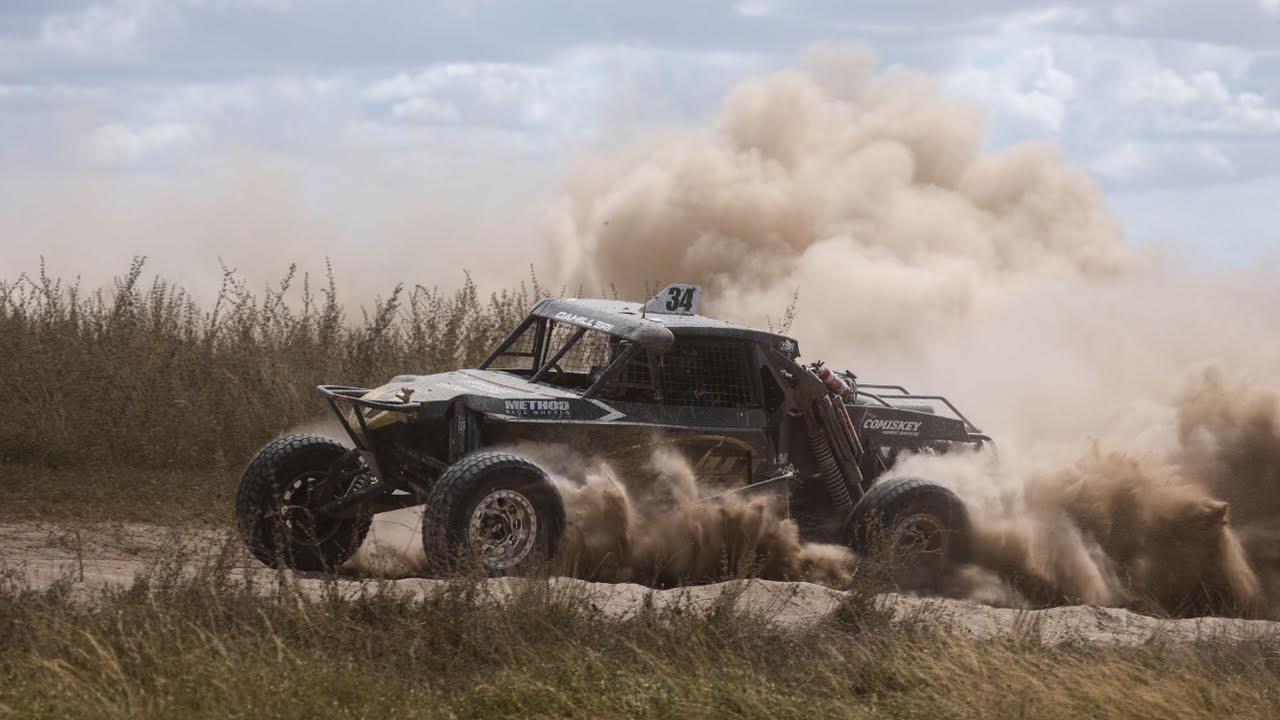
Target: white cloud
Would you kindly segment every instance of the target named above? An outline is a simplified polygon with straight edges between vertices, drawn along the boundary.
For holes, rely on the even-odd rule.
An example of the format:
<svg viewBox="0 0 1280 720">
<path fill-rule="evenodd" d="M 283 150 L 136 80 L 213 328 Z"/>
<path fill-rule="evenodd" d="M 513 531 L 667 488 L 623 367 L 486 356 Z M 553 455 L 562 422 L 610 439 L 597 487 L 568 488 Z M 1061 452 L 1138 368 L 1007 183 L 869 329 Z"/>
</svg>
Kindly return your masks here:
<svg viewBox="0 0 1280 720">
<path fill-rule="evenodd" d="M 564 120 L 553 112 L 549 99 L 563 96 L 568 78 L 549 66 L 496 63 L 447 63 L 428 67 L 414 74 L 401 73 L 369 85 L 361 95 L 366 101 L 376 106 L 389 105 L 390 116 L 399 120 L 433 123 L 454 123 L 463 121 L 482 126 L 543 126 Z"/>
<path fill-rule="evenodd" d="M 1233 179 L 1237 173 L 1237 165 L 1223 148 L 1211 142 L 1161 142 L 1129 141 L 1104 151 L 1087 164 L 1091 172 L 1117 185 L 1130 187 L 1166 182 L 1171 178 L 1198 178 L 1202 181 L 1207 178 L 1219 181 Z"/>
<path fill-rule="evenodd" d="M 192 7 L 209 7 L 217 10 L 236 9 L 242 8 L 256 10 L 264 10 L 276 12 L 291 10 L 297 5 L 296 0 L 185 0 L 186 4 Z"/>
<path fill-rule="evenodd" d="M 1146 115 L 1152 127 L 1165 132 L 1280 133 L 1280 108 L 1270 106 L 1260 93 L 1231 88 L 1218 72 L 1210 70 L 1180 73 L 1166 67 L 1147 67 L 1124 73 L 1112 82 L 1111 91 L 1118 106 L 1134 109 Z"/>
<path fill-rule="evenodd" d="M 88 149 L 95 161 L 119 166 L 166 159 L 166 153 L 252 146 L 320 161 L 348 140 L 361 148 L 387 144 L 441 153 L 448 147 L 493 145 L 546 157 L 582 148 L 602 136 L 624 138 L 670 122 L 698 121 L 736 79 L 786 65 L 803 46 L 843 23 L 859 23 L 885 58 L 941 73 L 946 83 L 991 111 L 993 146 L 1026 139 L 1055 139 L 1107 181 L 1131 186 L 1247 177 L 1265 171 L 1261 156 L 1280 145 L 1280 67 L 1255 41 L 1233 43 L 1242 23 L 1280 30 L 1263 12 L 1280 18 L 1280 0 L 1230 0 L 1218 13 L 1187 0 L 1133 0 L 1013 5 L 1006 0 L 956 8 L 768 0 L 732 0 L 701 9 L 748 34 L 710 32 L 655 22 L 671 6 L 626 11 L 635 28 L 550 8 L 536 19 L 556 26 L 558 32 L 534 37 L 512 20 L 513 6 L 454 0 L 427 9 L 409 3 L 363 13 L 342 3 L 306 3 L 295 0 L 79 0 L 56 9 L 17 45 L 0 46 L 0 67 L 24 85 L 0 87 L 7 127 L 51 148 Z M 41 114 L 108 124 L 81 140 L 56 122 L 30 121 Z M 413 46 L 421 19 L 430 16 L 446 41 Z M 341 48 L 326 42 L 328 29 L 344 23 L 355 29 Z M 296 13 L 296 31 L 282 42 L 274 29 L 293 21 Z M 57 163 L 64 153 L 42 152 L 31 155 Z M 136 73 L 118 58 L 148 69 Z M 786 23 L 749 22 L 754 16 Z M 601 19 L 614 11 L 601 4 Z"/>
<path fill-rule="evenodd" d="M 1133 143 L 1126 143 L 1103 153 L 1092 161 L 1089 166 L 1091 171 L 1108 179 L 1125 180 L 1135 177 L 1148 167 L 1148 157 L 1139 146 Z"/>
<path fill-rule="evenodd" d="M 78 11 L 51 15 L 43 20 L 40 30 L 40 43 L 48 48 L 86 57 L 103 58 L 121 58 L 138 54 L 148 34 L 155 35 L 182 27 L 199 29 L 199 20 L 188 16 L 199 11 L 223 12 L 233 10 L 249 10 L 281 12 L 293 9 L 296 0 L 111 0 L 91 4 Z"/>
<path fill-rule="evenodd" d="M 1016 11 L 1011 13 L 998 24 L 1003 33 L 1021 33 L 1039 30 L 1050 27 L 1072 27 L 1084 25 L 1093 19 L 1095 14 L 1093 10 L 1081 7 L 1055 6 Z"/>
<path fill-rule="evenodd" d="M 203 117 L 228 114 L 248 114 L 273 105 L 294 105 L 315 108 L 316 104 L 338 94 L 346 88 L 346 81 L 339 77 L 269 76 L 226 82 L 192 83 L 166 86 L 146 100 L 150 115 L 160 118 L 185 118 L 193 115 Z"/>
<path fill-rule="evenodd" d="M 1021 121 L 1028 122 L 1041 132 L 1055 134 L 1062 130 L 1068 105 L 1074 100 L 1076 93 L 1076 79 L 1058 67 L 1052 47 L 1042 46 L 1022 51 L 993 63 L 980 61 L 952 72 L 948 79 L 950 85 L 965 94 L 981 101 L 997 113 L 1005 113 Z"/>
<path fill-rule="evenodd" d="M 98 164 L 115 166 L 136 164 L 157 153 L 174 151 L 192 145 L 199 133 L 197 128 L 185 123 L 159 123 L 134 129 L 122 124 L 107 124 L 96 129 L 85 139 L 84 147 L 90 159 Z"/>
<path fill-rule="evenodd" d="M 134 50 L 142 27 L 152 10 L 152 3 L 146 0 L 123 0 L 110 4 L 94 4 L 76 13 L 58 14 L 45 19 L 41 27 L 40 42 L 48 47 L 84 56 L 118 56 L 126 54 Z"/>
<path fill-rule="evenodd" d="M 733 10 L 736 14 L 747 17 L 763 17 L 772 13 L 773 9 L 770 3 L 759 0 L 744 0 L 733 5 Z"/>
<path fill-rule="evenodd" d="M 882 57 L 944 76 L 945 82 L 991 111 L 993 146 L 1025 139 L 1052 139 L 1097 174 L 1113 197 L 1254 181 L 1280 169 L 1280 55 L 1275 53 L 1280 0 L 1091 0 L 1020 3 L 986 0 L 968 4 L 747 0 L 689 4 L 605 2 L 540 5 L 469 0 L 389 1 L 373 11 L 354 3 L 287 0 L 76 0 L 46 4 L 0 0 L 0 76 L 0 129 L 11 142 L 0 145 L 0 181 L 21 185 L 31 174 L 80 173 L 91 160 L 103 178 L 144 168 L 162 178 L 179 163 L 209 165 L 242 148 L 288 157 L 311 179 L 354 156 L 373 165 L 389 163 L 451 185 L 459 174 L 440 167 L 504 168 L 517 161 L 552 172 L 566 153 L 590 153 L 596 141 L 625 142 L 674 122 L 701 122 L 732 82 L 789 64 L 805 45 L 834 35 L 869 39 Z M 1143 213 L 1227 216 L 1187 202 L 1186 207 L 1143 206 Z M 1271 243 L 1275 235 L 1261 219 L 1257 236 Z M 685 26 L 664 21 L 688 9 Z"/>
<path fill-rule="evenodd" d="M 1221 149 L 1213 144 L 1204 143 L 1200 143 L 1195 146 L 1194 150 L 1198 159 L 1207 166 L 1216 169 L 1225 174 L 1232 174 L 1235 170 L 1235 165 Z"/>
<path fill-rule="evenodd" d="M 705 109 L 736 79 L 749 70 L 761 70 L 759 58 L 734 53 L 661 50 L 622 45 L 579 47 L 539 63 L 454 62 L 429 65 L 417 71 L 396 73 L 367 84 L 360 93 L 369 120 L 466 125 L 478 129 L 502 129 L 540 135 L 529 139 L 530 146 L 547 147 L 568 138 L 591 138 L 601 126 L 628 128 L 654 122 L 665 122 L 688 106 Z"/>
<path fill-rule="evenodd" d="M 450 103 L 427 96 L 415 96 L 401 101 L 392 106 L 391 113 L 394 118 L 411 121 L 434 123 L 451 123 L 460 121 L 461 116 L 456 107 Z"/>
<path fill-rule="evenodd" d="M 1256 77 L 1250 73 L 1256 55 L 1244 50 L 1172 41 L 1031 33 L 988 37 L 972 41 L 946 79 L 951 87 L 991 108 L 999 140 L 1057 135 L 1077 148 L 1091 148 L 1094 155 L 1114 154 L 1123 142 L 1145 138 L 1158 140 L 1182 136 L 1193 142 L 1211 134 L 1250 137 L 1280 136 L 1280 107 L 1269 100 L 1263 88 L 1251 86 Z M 1101 167 L 1108 167 L 1120 157 L 1112 155 Z"/>
</svg>

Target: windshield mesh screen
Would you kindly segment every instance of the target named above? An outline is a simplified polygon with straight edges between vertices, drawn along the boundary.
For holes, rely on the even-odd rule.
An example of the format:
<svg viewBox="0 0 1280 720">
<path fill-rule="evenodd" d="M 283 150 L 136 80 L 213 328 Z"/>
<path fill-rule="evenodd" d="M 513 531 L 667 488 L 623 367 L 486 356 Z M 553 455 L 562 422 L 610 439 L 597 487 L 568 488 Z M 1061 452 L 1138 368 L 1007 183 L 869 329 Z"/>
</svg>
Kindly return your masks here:
<svg viewBox="0 0 1280 720">
<path fill-rule="evenodd" d="M 607 334 L 597 331 L 588 330 L 583 335 L 557 363 L 558 367 L 566 373 L 588 374 L 595 370 L 601 370 L 610 363 L 610 338 Z M 550 322 L 550 340 L 548 344 L 546 358 L 549 359 L 565 345 L 581 328 L 567 323 Z M 548 379 L 554 383 L 554 373 Z"/>
</svg>

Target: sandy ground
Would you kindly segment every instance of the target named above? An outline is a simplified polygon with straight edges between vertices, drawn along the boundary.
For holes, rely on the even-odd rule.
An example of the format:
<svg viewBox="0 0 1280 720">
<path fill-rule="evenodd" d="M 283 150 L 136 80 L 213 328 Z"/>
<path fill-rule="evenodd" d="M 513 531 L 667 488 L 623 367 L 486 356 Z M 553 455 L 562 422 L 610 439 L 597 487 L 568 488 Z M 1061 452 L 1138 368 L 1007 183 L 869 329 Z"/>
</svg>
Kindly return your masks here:
<svg viewBox="0 0 1280 720">
<path fill-rule="evenodd" d="M 237 574 L 285 579 L 304 592 L 317 593 L 328 588 L 354 594 L 368 589 L 367 569 L 381 568 L 395 574 L 410 573 L 413 563 L 413 516 L 395 516 L 377 526 L 345 579 L 294 574 L 284 576 L 260 566 L 242 551 L 232 533 L 134 524 L 0 523 L 0 570 L 18 574 L 34 587 L 47 587 L 58 581 L 69 583 L 74 592 L 90 593 L 108 586 L 126 584 L 176 549 L 200 558 L 224 548 L 233 556 Z M 1280 622 L 1220 618 L 1158 619 L 1120 609 L 1080 606 L 1033 610 L 995 608 L 956 600 L 884 594 L 874 600 L 894 620 L 926 623 L 977 638 L 1013 637 L 1050 643 L 1083 642 L 1135 645 L 1157 642 L 1185 642 L 1200 639 L 1247 639 L 1280 635 Z M 610 616 L 626 616 L 646 605 L 660 607 L 678 606 L 697 613 L 724 601 L 789 628 L 816 622 L 836 611 L 848 598 L 847 593 L 811 583 L 746 580 L 677 589 L 655 590 L 638 585 L 594 583 L 569 578 L 555 578 L 546 583 L 547 591 L 582 598 Z M 423 597 L 441 588 L 447 581 L 415 577 L 376 580 L 410 596 Z M 484 590 L 497 602 L 510 595 L 522 580 L 497 579 L 484 582 Z"/>
</svg>

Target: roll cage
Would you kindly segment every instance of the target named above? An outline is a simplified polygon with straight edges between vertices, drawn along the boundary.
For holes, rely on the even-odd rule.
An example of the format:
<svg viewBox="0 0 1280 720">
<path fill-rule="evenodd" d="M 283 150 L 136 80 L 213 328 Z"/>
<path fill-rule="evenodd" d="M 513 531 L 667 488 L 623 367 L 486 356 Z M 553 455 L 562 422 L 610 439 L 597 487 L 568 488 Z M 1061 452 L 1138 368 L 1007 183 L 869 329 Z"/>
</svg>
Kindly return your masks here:
<svg viewBox="0 0 1280 720">
<path fill-rule="evenodd" d="M 655 358 L 669 348 L 674 339 L 670 331 L 654 323 L 652 328 L 635 323 L 627 326 L 593 316 L 561 309 L 563 301 L 544 301 L 514 330 L 510 333 L 477 368 L 482 370 L 495 369 L 525 377 L 531 382 L 547 382 L 564 387 L 582 388 L 582 398 L 593 398 L 618 375 L 631 359 L 641 350 L 650 350 L 649 358 Z M 607 356 L 601 357 L 601 338 L 606 338 Z"/>
</svg>

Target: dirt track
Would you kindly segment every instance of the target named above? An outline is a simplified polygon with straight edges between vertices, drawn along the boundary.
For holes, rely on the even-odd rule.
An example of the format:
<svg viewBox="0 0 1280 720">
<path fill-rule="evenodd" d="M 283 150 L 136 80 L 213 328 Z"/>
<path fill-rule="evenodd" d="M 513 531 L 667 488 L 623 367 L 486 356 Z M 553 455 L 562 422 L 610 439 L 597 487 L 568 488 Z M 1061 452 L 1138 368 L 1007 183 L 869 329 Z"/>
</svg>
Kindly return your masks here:
<svg viewBox="0 0 1280 720">
<path fill-rule="evenodd" d="M 241 553 L 229 533 L 209 530 L 182 531 L 175 528 L 137 524 L 97 524 L 0 523 L 0 570 L 19 573 L 34 587 L 47 587 L 58 581 L 69 582 L 74 592 L 89 593 L 108 586 L 126 584 L 176 548 L 200 557 L 225 546 L 234 554 L 237 573 L 271 577 L 275 574 Z M 1089 642 L 1133 645 L 1154 642 L 1184 642 L 1198 639 L 1249 638 L 1280 635 L 1280 622 L 1209 618 L 1171 620 L 1148 617 L 1120 609 L 1077 606 L 1032 611 L 995 608 L 962 601 L 886 594 L 875 600 L 895 620 L 908 620 L 944 627 L 975 638 L 1006 637 L 1037 638 L 1046 643 Z M 610 616 L 625 616 L 645 605 L 660 607 L 676 605 L 696 611 L 731 596 L 739 608 L 762 614 L 783 627 L 817 622 L 837 610 L 847 593 L 807 582 L 737 581 L 681 589 L 653 590 L 639 585 L 594 583 L 567 578 L 550 580 L 549 590 L 585 599 Z M 335 579 L 294 575 L 286 578 L 304 592 L 319 592 L 326 584 L 335 583 L 340 591 L 361 592 L 370 580 L 359 576 Z M 447 581 L 413 577 L 378 581 L 391 584 L 398 591 L 422 598 L 440 588 Z M 381 527 L 375 531 L 370 548 L 384 550 L 404 542 L 404 529 Z M 497 602 L 510 593 L 518 580 L 486 580 L 486 590 Z"/>
</svg>

